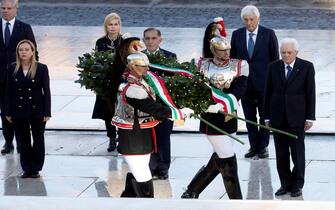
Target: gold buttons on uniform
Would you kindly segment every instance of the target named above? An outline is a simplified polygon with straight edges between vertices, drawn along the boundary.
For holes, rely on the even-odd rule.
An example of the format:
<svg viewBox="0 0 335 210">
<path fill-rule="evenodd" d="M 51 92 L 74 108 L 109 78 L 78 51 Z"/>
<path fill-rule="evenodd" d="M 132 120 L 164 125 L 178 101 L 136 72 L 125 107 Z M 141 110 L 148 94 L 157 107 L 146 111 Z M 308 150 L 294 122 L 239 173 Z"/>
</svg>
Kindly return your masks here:
<svg viewBox="0 0 335 210">
<path fill-rule="evenodd" d="M 21 104 L 20 106 L 19 104 L 19 108 L 22 108 Z"/>
<path fill-rule="evenodd" d="M 28 88 L 29 91 L 31 91 L 31 88 Z"/>
<path fill-rule="evenodd" d="M 30 101 L 32 98 L 33 97 L 29 97 Z"/>
<path fill-rule="evenodd" d="M 24 97 L 20 97 L 21 101 L 23 98 Z"/>
<path fill-rule="evenodd" d="M 35 82 L 35 80 L 32 80 L 32 82 Z"/>
<path fill-rule="evenodd" d="M 37 106 L 34 105 L 31 107 L 35 108 Z"/>
</svg>

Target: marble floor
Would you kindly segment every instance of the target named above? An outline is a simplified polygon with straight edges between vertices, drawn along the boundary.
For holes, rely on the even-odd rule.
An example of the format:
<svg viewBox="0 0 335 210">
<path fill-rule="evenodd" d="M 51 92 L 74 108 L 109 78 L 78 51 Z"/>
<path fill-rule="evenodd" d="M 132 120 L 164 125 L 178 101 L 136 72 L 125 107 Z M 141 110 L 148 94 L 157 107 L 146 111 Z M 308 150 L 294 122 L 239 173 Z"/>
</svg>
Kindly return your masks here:
<svg viewBox="0 0 335 210">
<path fill-rule="evenodd" d="M 22 171 L 19 162 L 19 155 L 15 153 L 0 157 L 0 194 L 7 197 L 0 196 L 0 209 L 10 203 L 6 198 L 11 196 L 33 196 L 32 200 L 47 202 L 35 196 L 42 196 L 47 200 L 54 202 L 58 199 L 71 202 L 70 206 L 74 208 L 76 202 L 83 201 L 76 199 L 70 200 L 70 198 L 82 198 L 86 202 L 91 201 L 101 204 L 108 203 L 118 206 L 122 200 L 118 199 L 105 200 L 99 198 L 118 198 L 124 187 L 124 179 L 128 169 L 124 159 L 115 152 L 111 153 L 106 152 L 108 142 L 103 132 L 73 132 L 47 131 L 46 136 L 46 160 L 40 179 L 23 179 L 19 177 Z M 203 134 L 177 133 L 172 135 L 172 160 L 169 179 L 154 181 L 155 193 L 155 198 L 170 200 L 178 205 L 189 207 L 193 205 L 197 209 L 194 203 L 184 203 L 179 198 L 185 188 L 196 172 L 208 159 L 212 151 L 210 145 Z M 302 200 L 313 203 L 309 208 L 313 209 L 314 202 L 330 202 L 335 206 L 335 178 L 331 175 L 335 170 L 335 153 L 333 152 L 334 142 L 332 136 L 306 136 L 306 181 L 302 196 L 294 199 L 298 202 Z M 274 193 L 280 186 L 276 170 L 273 142 L 271 138 L 269 149 L 270 155 L 269 159 L 246 159 L 242 156 L 248 148 L 247 135 L 236 136 L 246 143 L 245 146 L 235 142 L 235 149 L 238 159 L 239 175 L 242 192 L 245 200 L 268 200 L 270 206 L 275 204 L 276 208 L 263 208 L 267 209 L 285 209 L 277 207 L 279 201 L 293 199 L 288 195 L 276 197 Z M 214 201 L 209 204 L 214 206 L 226 205 L 224 201 L 229 202 L 220 175 L 204 190 L 200 197 L 199 205 L 206 205 L 206 201 Z M 262 202 L 257 205 L 263 205 L 267 203 Z M 24 203 L 24 198 L 18 199 Z M 0 146 L 4 140 L 0 139 Z M 216 200 L 222 201 L 219 205 Z M 128 205 L 126 209 L 131 209 Z M 169 209 L 167 205 L 165 209 Z"/>
</svg>

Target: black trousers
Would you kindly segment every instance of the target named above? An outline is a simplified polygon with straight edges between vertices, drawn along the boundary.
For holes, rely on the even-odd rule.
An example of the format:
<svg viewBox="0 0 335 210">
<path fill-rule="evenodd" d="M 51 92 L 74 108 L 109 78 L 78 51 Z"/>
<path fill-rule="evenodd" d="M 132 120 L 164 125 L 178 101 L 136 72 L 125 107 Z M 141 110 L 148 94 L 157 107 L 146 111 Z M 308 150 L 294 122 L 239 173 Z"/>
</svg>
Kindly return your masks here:
<svg viewBox="0 0 335 210">
<path fill-rule="evenodd" d="M 33 172 L 37 172 L 41 171 L 44 163 L 45 155 L 45 143 L 44 139 L 45 123 L 42 119 L 32 119 L 30 120 L 14 120 L 14 125 L 16 134 L 19 139 L 21 148 L 20 155 L 20 161 L 23 171 L 30 173 Z M 31 134 L 33 139 L 33 142 L 31 142 Z"/>
<path fill-rule="evenodd" d="M 150 159 L 150 164 L 149 162 L 150 169 L 152 172 L 163 173 L 167 173 L 169 169 L 171 161 L 171 147 L 170 136 L 172 132 L 173 125 L 173 121 L 166 119 L 165 120 L 155 127 L 156 136 L 157 140 L 157 153 L 152 153 Z"/>
<path fill-rule="evenodd" d="M 241 101 L 244 114 L 246 119 L 264 125 L 263 97 L 264 93 L 263 92 L 255 91 L 249 91 L 242 97 Z M 269 131 L 267 130 L 247 123 L 246 125 L 248 132 L 248 136 L 251 149 L 257 151 L 261 150 L 267 147 L 269 143 Z M 257 119 L 257 112 L 259 116 L 259 119 Z"/>
<path fill-rule="evenodd" d="M 110 138 L 116 138 L 116 128 L 115 126 L 111 124 L 111 120 L 110 119 L 108 120 L 104 120 L 105 122 L 105 124 L 107 132 L 107 136 Z"/>
<path fill-rule="evenodd" d="M 304 142 L 305 134 L 304 127 L 289 127 L 286 122 L 280 126 L 275 128 L 283 130 L 298 136 L 298 139 L 294 139 L 278 133 L 274 133 L 274 139 L 276 154 L 277 170 L 279 175 L 280 181 L 282 186 L 288 189 L 295 189 L 299 188 L 302 189 L 304 184 L 305 166 L 305 146 Z M 293 170 L 290 169 L 290 155 L 293 163 Z"/>
<path fill-rule="evenodd" d="M 14 127 L 13 123 L 11 123 L 6 119 L 5 114 L 3 114 L 1 113 L 2 128 L 2 132 L 5 140 L 5 146 L 11 146 L 13 144 L 14 134 Z M 18 140 L 17 143 L 18 145 Z"/>
</svg>

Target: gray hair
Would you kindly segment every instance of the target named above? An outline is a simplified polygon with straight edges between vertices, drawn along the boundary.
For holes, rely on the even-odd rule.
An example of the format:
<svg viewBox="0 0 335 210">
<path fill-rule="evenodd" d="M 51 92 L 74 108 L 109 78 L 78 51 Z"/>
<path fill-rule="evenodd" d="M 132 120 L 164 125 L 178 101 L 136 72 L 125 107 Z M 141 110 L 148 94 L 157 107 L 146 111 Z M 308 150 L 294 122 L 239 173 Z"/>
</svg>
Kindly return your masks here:
<svg viewBox="0 0 335 210">
<path fill-rule="evenodd" d="M 244 7 L 243 7 L 241 11 L 241 18 L 243 22 L 243 17 L 246 15 L 255 14 L 259 19 L 260 15 L 259 11 L 257 7 L 253 5 L 248 5 Z"/>
<path fill-rule="evenodd" d="M 281 49 L 282 45 L 287 44 L 292 44 L 294 49 L 294 50 L 299 51 L 299 45 L 297 40 L 293 38 L 285 38 L 281 40 L 280 43 L 280 47 Z"/>
<path fill-rule="evenodd" d="M 18 8 L 18 0 L 1 0 L 1 5 L 5 2 L 11 2 L 12 3 L 14 7 Z"/>
</svg>

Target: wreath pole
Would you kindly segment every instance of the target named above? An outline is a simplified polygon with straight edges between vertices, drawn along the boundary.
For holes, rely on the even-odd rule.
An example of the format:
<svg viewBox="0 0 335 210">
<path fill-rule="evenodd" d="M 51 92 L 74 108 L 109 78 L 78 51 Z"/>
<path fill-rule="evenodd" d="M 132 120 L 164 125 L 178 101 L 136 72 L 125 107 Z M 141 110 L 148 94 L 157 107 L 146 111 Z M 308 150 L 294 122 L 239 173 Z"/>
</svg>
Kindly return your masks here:
<svg viewBox="0 0 335 210">
<path fill-rule="evenodd" d="M 214 125 L 209 122 L 201 117 L 197 115 L 190 115 L 193 117 L 198 119 L 211 127 L 216 130 L 228 136 L 238 142 L 242 144 L 243 146 L 244 144 L 245 143 L 236 137 L 230 134 Z"/>
<path fill-rule="evenodd" d="M 278 129 L 270 127 L 260 124 L 257 123 L 250 120 L 245 119 L 237 116 L 233 114 L 230 114 L 225 112 L 219 111 L 219 113 L 229 116 L 229 117 L 237 119 L 253 125 L 258 126 L 265 129 L 282 134 L 290 137 L 296 139 L 297 139 L 299 138 L 295 135 Z"/>
</svg>

